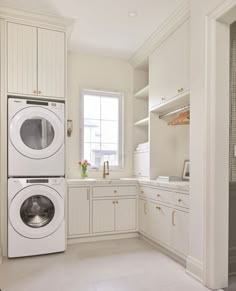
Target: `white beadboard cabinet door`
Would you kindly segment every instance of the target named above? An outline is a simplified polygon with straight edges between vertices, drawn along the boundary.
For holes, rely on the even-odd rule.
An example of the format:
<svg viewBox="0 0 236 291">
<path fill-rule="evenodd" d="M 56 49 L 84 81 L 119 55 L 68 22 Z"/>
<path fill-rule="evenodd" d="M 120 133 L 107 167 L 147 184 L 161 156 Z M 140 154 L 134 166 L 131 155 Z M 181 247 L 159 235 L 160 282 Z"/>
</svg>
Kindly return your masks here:
<svg viewBox="0 0 236 291">
<path fill-rule="evenodd" d="M 136 209 L 137 203 L 136 198 L 132 198 L 130 199 L 118 199 L 116 200 L 115 209 L 115 231 L 122 231 L 135 230 L 136 228 L 136 220 L 137 222 Z"/>
<path fill-rule="evenodd" d="M 7 70 L 8 80 L 7 89 L 8 93 L 13 93 L 27 95 L 37 95 L 37 28 L 35 27 L 19 24 L 8 22 L 7 27 Z"/>
<path fill-rule="evenodd" d="M 109 199 L 105 200 L 93 200 L 93 221 L 92 225 L 93 229 L 93 233 L 97 233 L 114 232 L 115 228 L 115 200 Z"/>
<path fill-rule="evenodd" d="M 189 33 L 190 25 L 190 21 L 188 20 L 180 26 L 167 40 L 150 55 L 149 62 L 149 93 L 150 97 L 149 102 L 149 107 L 150 109 L 169 99 L 181 94 L 190 89 L 190 31 Z M 177 91 L 181 88 L 181 92 Z"/>
<path fill-rule="evenodd" d="M 65 34 L 62 32 L 38 28 L 38 95 L 50 97 L 65 98 Z"/>
<path fill-rule="evenodd" d="M 188 222 L 189 220 L 189 214 L 186 212 L 178 210 L 173 210 L 173 216 L 174 214 L 173 221 L 173 245 L 172 247 L 178 252 L 184 255 L 188 255 L 189 233 L 189 226 Z"/>
<path fill-rule="evenodd" d="M 89 228 L 90 214 L 89 189 L 85 187 L 84 188 L 76 187 L 74 188 L 69 188 L 68 191 L 68 236 L 74 236 L 86 234 L 89 234 L 90 230 Z"/>
</svg>

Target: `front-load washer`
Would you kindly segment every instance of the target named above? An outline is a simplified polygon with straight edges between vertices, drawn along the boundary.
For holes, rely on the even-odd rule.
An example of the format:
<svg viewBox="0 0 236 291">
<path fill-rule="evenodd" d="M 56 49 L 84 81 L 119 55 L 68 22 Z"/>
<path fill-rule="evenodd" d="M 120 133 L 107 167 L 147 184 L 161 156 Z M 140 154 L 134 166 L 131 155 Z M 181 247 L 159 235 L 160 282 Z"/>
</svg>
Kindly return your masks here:
<svg viewBox="0 0 236 291">
<path fill-rule="evenodd" d="M 39 100 L 28 100 L 16 98 L 9 98 L 8 103 L 8 177 L 22 177 L 45 176 L 65 176 L 64 155 L 64 103 L 60 102 L 45 101 Z"/>
<path fill-rule="evenodd" d="M 65 178 L 10 178 L 8 181 L 8 258 L 29 256 L 45 254 L 57 252 L 61 252 L 65 250 L 65 231 L 64 204 L 65 198 Z"/>
</svg>

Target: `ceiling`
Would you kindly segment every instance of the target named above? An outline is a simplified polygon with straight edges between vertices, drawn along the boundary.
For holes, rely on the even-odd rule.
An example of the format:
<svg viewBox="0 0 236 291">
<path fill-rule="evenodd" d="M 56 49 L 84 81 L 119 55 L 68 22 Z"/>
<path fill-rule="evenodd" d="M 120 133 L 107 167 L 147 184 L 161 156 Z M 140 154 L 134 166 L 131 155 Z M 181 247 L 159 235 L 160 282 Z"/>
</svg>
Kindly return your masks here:
<svg viewBox="0 0 236 291">
<path fill-rule="evenodd" d="M 0 4 L 22 9 L 71 18 L 73 18 L 75 21 L 68 47 L 70 51 L 76 51 L 84 53 L 115 57 L 125 59 L 129 59 L 163 22 L 180 4 L 183 0 L 39 0 L 0 0 Z M 128 17 L 129 11 L 133 11 L 137 12 L 137 17 Z"/>
</svg>

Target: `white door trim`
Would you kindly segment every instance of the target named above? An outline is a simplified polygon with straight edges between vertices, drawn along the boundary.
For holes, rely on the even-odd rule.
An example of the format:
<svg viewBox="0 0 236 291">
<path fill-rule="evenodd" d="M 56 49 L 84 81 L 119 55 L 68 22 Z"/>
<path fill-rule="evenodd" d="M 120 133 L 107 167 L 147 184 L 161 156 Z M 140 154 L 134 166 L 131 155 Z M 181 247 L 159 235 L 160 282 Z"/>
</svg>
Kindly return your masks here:
<svg viewBox="0 0 236 291">
<path fill-rule="evenodd" d="M 229 15 L 236 6 L 236 0 L 226 0 L 206 17 L 206 36 L 205 41 L 206 57 L 205 62 L 206 66 L 205 87 L 205 123 L 205 171 L 204 175 L 205 179 L 204 184 L 204 243 L 203 274 L 203 283 L 212 289 L 222 288 L 228 286 L 228 233 L 229 173 L 229 164 L 228 160 L 229 154 L 229 53 L 230 49 L 229 36 L 230 28 L 229 26 L 233 19 L 230 20 Z"/>
</svg>

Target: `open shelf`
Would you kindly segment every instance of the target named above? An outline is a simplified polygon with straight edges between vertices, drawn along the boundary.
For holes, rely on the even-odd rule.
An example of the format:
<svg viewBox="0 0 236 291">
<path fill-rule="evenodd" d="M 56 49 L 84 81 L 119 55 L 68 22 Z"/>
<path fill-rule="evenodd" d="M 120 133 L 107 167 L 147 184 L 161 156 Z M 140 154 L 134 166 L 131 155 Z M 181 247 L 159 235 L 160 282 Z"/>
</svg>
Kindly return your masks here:
<svg viewBox="0 0 236 291">
<path fill-rule="evenodd" d="M 136 97 L 134 98 L 141 99 L 148 99 L 149 95 L 149 86 L 147 86 L 143 88 L 134 95 Z"/>
<path fill-rule="evenodd" d="M 145 118 L 134 123 L 135 126 L 143 127 L 144 126 L 148 126 L 149 122 L 149 117 L 148 117 L 146 118 Z"/>
<path fill-rule="evenodd" d="M 190 104 L 190 91 L 188 90 L 182 94 L 169 99 L 168 100 L 161 103 L 155 107 L 150 109 L 150 112 L 156 113 L 160 115 L 163 114 L 168 113 L 169 111 L 177 109 L 183 106 L 185 106 Z"/>
</svg>

